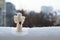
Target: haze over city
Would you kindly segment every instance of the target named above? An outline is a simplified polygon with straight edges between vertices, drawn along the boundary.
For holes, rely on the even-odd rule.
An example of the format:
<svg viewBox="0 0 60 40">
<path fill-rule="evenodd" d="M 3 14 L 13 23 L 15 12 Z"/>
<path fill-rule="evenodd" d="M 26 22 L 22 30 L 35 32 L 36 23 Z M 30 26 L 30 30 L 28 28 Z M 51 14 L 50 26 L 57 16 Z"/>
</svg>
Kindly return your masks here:
<svg viewBox="0 0 60 40">
<path fill-rule="evenodd" d="M 58 10 L 56 9 L 60 9 L 60 0 L 6 0 L 6 2 L 10 2 L 14 4 L 17 10 L 18 9 L 31 10 L 40 11 L 42 6 L 51 6 L 55 9 Z"/>
</svg>

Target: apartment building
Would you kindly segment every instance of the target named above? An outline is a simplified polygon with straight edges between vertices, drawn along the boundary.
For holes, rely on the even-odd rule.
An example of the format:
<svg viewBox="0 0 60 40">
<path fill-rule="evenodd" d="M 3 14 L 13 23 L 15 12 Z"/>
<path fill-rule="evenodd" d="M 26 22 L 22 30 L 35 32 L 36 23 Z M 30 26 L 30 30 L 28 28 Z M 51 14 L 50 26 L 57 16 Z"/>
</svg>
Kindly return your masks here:
<svg viewBox="0 0 60 40">
<path fill-rule="evenodd" d="M 0 26 L 6 26 L 6 4 L 5 0 L 0 0 Z"/>
</svg>

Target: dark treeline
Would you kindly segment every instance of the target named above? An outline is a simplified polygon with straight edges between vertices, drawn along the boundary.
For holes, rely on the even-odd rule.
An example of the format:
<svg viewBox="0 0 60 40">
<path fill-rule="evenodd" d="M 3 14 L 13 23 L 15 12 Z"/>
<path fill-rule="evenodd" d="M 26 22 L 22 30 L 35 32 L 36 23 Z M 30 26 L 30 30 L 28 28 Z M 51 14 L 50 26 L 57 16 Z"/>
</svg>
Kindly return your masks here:
<svg viewBox="0 0 60 40">
<path fill-rule="evenodd" d="M 54 26 L 54 21 L 55 23 L 56 19 L 57 14 L 55 12 L 55 16 L 53 13 L 43 13 L 42 11 L 38 13 L 33 11 L 30 11 L 27 15 L 26 12 L 23 10 L 17 10 L 17 12 L 19 12 L 23 14 L 23 16 L 27 17 L 26 18 L 25 21 L 23 25 L 25 27 L 37 27 L 50 26 Z"/>
</svg>

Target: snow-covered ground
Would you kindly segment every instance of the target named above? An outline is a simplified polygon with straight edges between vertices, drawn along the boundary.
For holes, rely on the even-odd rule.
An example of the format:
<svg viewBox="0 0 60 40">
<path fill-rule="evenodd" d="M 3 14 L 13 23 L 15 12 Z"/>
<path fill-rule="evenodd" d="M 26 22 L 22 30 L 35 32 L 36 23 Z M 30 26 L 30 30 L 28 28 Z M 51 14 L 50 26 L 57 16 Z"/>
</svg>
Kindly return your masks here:
<svg viewBox="0 0 60 40">
<path fill-rule="evenodd" d="M 29 31 L 26 31 L 28 33 L 25 35 L 17 35 L 13 34 L 12 30 L 11 32 L 12 28 L 11 30 L 12 27 L 0 27 L 0 40 L 60 40 L 60 27 L 39 27 L 27 28 L 22 28 L 25 30 L 27 29 Z M 13 28 L 14 30 L 14 27 Z"/>
</svg>

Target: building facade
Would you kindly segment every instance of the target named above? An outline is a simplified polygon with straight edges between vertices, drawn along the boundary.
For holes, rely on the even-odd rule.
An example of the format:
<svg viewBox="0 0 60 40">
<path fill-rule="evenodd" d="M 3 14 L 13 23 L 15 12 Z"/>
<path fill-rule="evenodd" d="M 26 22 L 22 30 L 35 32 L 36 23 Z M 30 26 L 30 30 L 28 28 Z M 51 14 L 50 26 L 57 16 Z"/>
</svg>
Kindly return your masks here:
<svg viewBox="0 0 60 40">
<path fill-rule="evenodd" d="M 41 9 L 41 11 L 45 13 L 49 13 L 53 11 L 53 7 L 49 6 L 42 6 Z"/>
<path fill-rule="evenodd" d="M 5 0 L 0 0 L 0 26 L 6 26 L 6 4 Z"/>
</svg>

